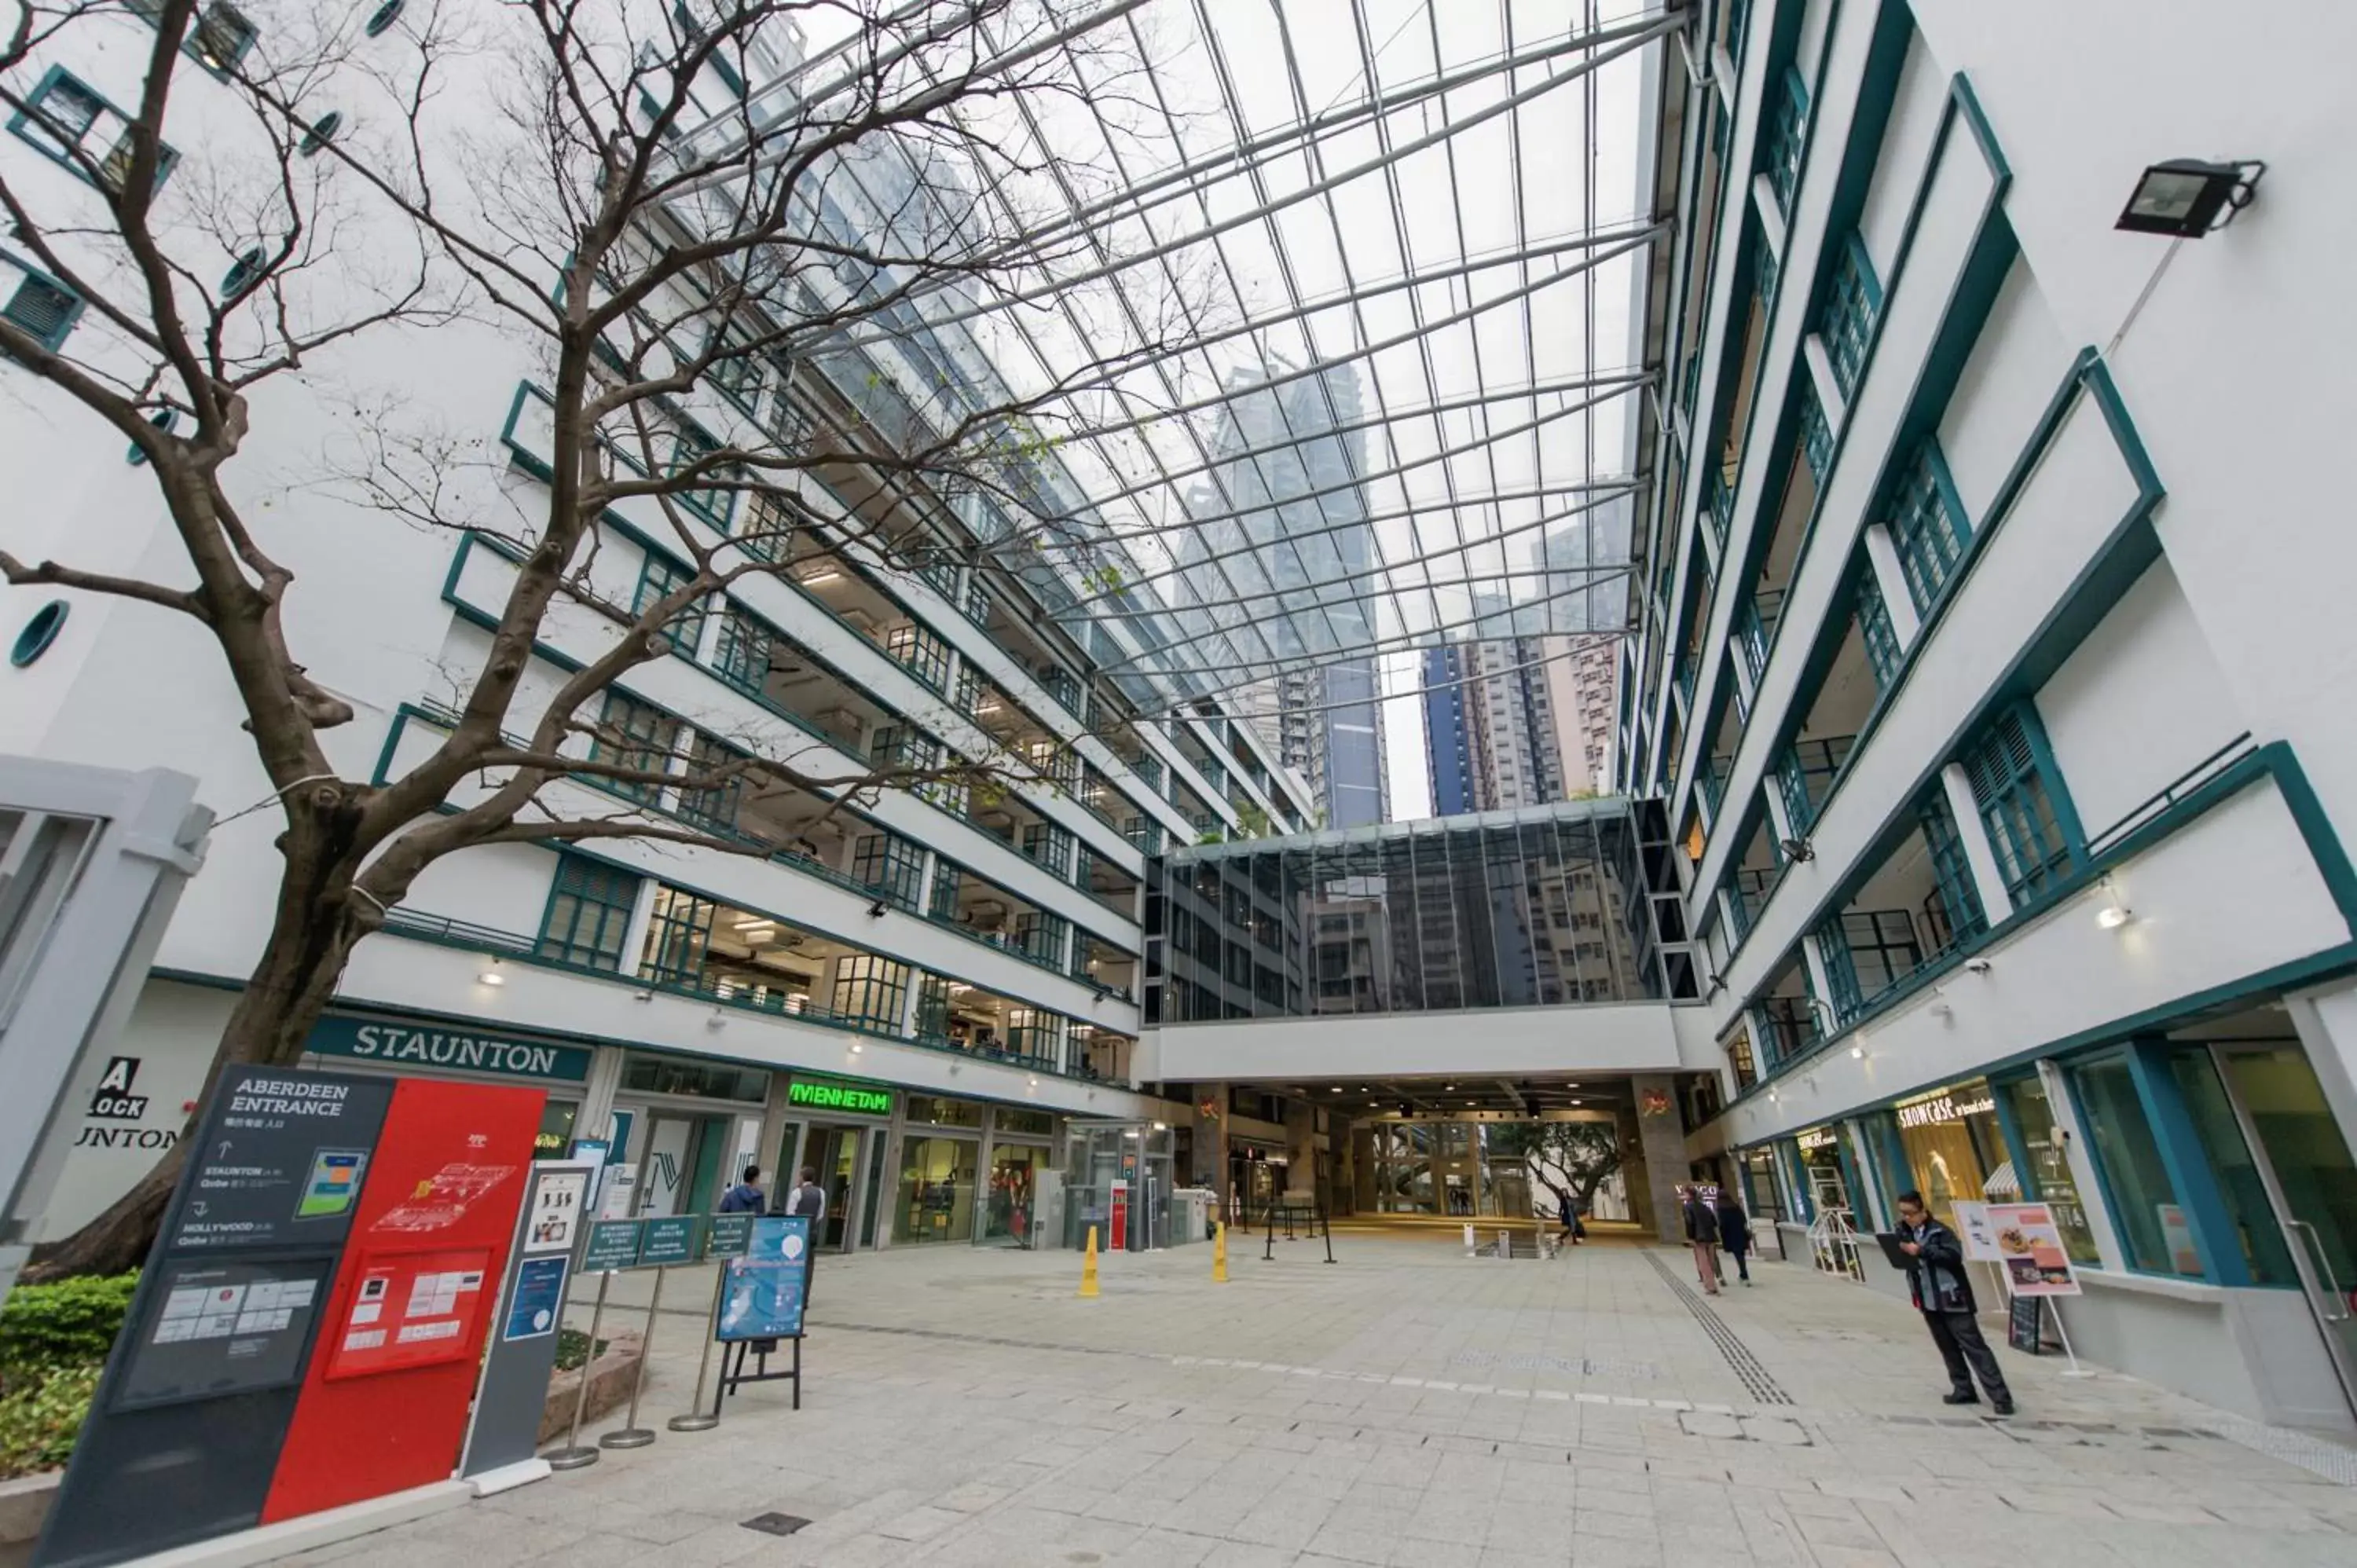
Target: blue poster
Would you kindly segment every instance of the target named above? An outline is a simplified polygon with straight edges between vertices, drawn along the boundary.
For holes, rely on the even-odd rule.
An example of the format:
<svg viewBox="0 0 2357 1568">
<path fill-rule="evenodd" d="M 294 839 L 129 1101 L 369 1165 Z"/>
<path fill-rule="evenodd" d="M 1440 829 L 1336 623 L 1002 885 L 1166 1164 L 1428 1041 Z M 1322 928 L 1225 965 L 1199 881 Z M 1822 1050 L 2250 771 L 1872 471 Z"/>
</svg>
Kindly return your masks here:
<svg viewBox="0 0 2357 1568">
<path fill-rule="evenodd" d="M 746 1254 L 727 1261 L 716 1337 L 723 1342 L 794 1337 L 801 1334 L 809 1282 L 811 1219 L 806 1216 L 766 1216 L 755 1219 Z"/>
<path fill-rule="evenodd" d="M 561 1255 L 526 1259 L 519 1265 L 501 1338 L 510 1342 L 540 1337 L 554 1332 L 560 1325 L 569 1257 Z"/>
</svg>

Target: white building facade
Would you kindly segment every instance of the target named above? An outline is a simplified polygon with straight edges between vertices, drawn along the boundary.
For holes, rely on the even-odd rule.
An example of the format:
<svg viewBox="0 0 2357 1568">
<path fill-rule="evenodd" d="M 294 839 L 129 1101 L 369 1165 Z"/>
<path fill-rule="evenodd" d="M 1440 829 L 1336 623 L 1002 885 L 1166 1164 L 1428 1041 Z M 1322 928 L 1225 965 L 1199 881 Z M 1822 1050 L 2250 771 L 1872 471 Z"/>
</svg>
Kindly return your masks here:
<svg viewBox="0 0 2357 1568">
<path fill-rule="evenodd" d="M 2083 1287 L 2059 1305 L 2077 1352 L 2266 1421 L 2357 1427 L 2357 886 L 2344 845 L 2357 833 L 2357 741 L 2342 715 L 2357 641 L 2343 603 L 2357 555 L 2330 503 L 2334 445 L 2352 397 L 2330 347 L 2347 338 L 2351 106 L 2330 72 L 2357 40 L 2357 16 L 2319 3 L 2266 27 L 2220 29 L 2194 5 L 2093 4 L 2006 12 L 1951 0 L 1716 0 L 1661 83 L 1658 201 L 1680 220 L 1656 312 L 1663 390 L 1641 633 L 1628 642 L 1617 746 L 1622 787 L 1668 798 L 1709 990 L 1687 1058 L 1719 1073 L 1727 1101 L 1689 1150 L 1793 1228 L 1881 1230 L 1910 1187 L 1943 1213 L 1977 1198 L 2049 1203 Z M 2249 207 L 2200 238 L 2115 230 L 2147 166 L 2186 156 L 2229 163 Z"/>
<path fill-rule="evenodd" d="M 829 1243 L 847 1249 L 920 1240 L 1026 1241 L 1008 1212 L 1033 1196 L 1060 1131 L 1078 1118 L 1145 1124 L 1176 1118 L 1134 1078 L 1143 868 L 1168 839 L 1308 821 L 1310 802 L 1258 736 L 1205 703 L 1154 717 L 1103 667 L 1128 649 L 1082 645 L 1019 574 L 985 565 L 952 507 L 931 505 L 885 524 L 938 546 L 923 572 L 889 565 L 852 530 L 799 529 L 776 561 L 673 623 L 672 652 L 619 681 L 603 711 L 677 771 L 716 750 L 774 751 L 823 776 L 952 756 L 1039 775 L 1004 790 L 888 791 L 844 810 L 809 792 L 709 802 L 675 788 L 615 794 L 587 781 L 554 787 L 552 803 L 580 813 L 623 809 L 756 842 L 755 854 L 617 838 L 577 850 L 511 843 L 442 860 L 355 955 L 306 1060 L 319 1066 L 538 1082 L 552 1095 L 544 1149 L 595 1140 L 629 1172 L 642 1212 L 705 1209 L 740 1165 L 818 1166 L 831 1195 Z M 516 549 L 493 532 L 406 526 L 336 480 L 351 456 L 353 406 L 404 409 L 447 446 L 443 478 L 472 505 L 526 518 L 548 507 L 544 370 L 532 343 L 477 318 L 357 334 L 256 392 L 248 445 L 225 477 L 296 577 L 285 632 L 313 678 L 358 714 L 323 739 L 344 778 L 384 781 L 425 752 L 448 724 L 516 570 Z M 120 1045 L 140 1115 L 72 1117 L 72 1165 L 41 1234 L 57 1238 L 111 1202 L 178 1134 L 232 1002 L 267 933 L 279 872 L 274 810 L 218 647 L 188 618 L 105 596 L 16 586 L 0 591 L 16 655 L 0 682 L 0 745 L 40 757 L 191 772 L 222 819 Z M 0 482 L 19 498 L 5 542 L 17 557 L 178 581 L 188 571 L 150 473 L 125 456 L 124 438 L 19 367 L 0 360 Z M 50 107 L 0 134 L 0 168 L 52 212 L 96 199 L 56 138 L 108 134 L 137 95 L 154 32 L 129 8 L 86 21 L 10 86 Z M 690 393 L 680 417 L 705 439 L 838 441 L 844 461 L 784 481 L 814 517 L 894 506 L 847 433 L 876 428 L 875 379 L 802 367 Z M 1 239 L 0 310 L 53 347 L 98 363 L 124 359 L 118 330 Z M 644 605 L 681 569 L 651 500 L 618 504 L 588 573 L 612 605 Z M 185 154 L 162 184 L 166 203 L 254 130 L 227 85 L 183 70 L 165 134 Z M 611 626 L 576 606 L 548 618 L 521 710 L 600 647 Z M 349 134 L 367 128 L 366 74 L 413 43 L 400 20 L 353 37 L 350 71 L 319 89 Z M 267 48 L 268 10 L 210 6 L 202 40 Z M 696 510 L 715 539 L 746 530 L 759 497 L 713 495 Z M 401 237 L 345 235 L 342 265 Z"/>
</svg>

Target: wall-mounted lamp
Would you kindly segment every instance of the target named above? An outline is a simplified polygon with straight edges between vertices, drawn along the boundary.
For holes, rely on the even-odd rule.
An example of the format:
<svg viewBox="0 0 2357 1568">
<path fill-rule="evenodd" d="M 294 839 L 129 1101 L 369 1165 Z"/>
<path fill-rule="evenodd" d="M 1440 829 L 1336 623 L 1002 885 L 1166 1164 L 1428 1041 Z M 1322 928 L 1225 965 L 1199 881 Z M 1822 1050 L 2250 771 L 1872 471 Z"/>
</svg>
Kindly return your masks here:
<svg viewBox="0 0 2357 1568">
<path fill-rule="evenodd" d="M 726 1013 L 722 1007 L 716 1005 L 707 1018 L 705 1026 L 709 1030 L 717 1030 L 725 1026 L 727 1020 Z"/>
<path fill-rule="evenodd" d="M 1853 1044 L 1849 1050 L 1850 1057 L 1854 1059 L 1863 1059 L 1866 1055 L 1863 1046 L 1859 1044 Z"/>
<path fill-rule="evenodd" d="M 648 989 L 640 989 L 632 993 L 632 1000 L 639 1003 L 650 1003 L 653 998 L 654 993 Z"/>
<path fill-rule="evenodd" d="M 1813 849 L 1811 841 L 1803 837 L 1791 837 L 1781 840 L 1781 847 L 1789 859 L 1796 863 L 1805 863 L 1813 859 Z"/>
<path fill-rule="evenodd" d="M 478 977 L 479 983 L 498 988 L 506 984 L 506 979 L 500 968 L 502 961 L 495 956 L 490 960 L 490 966 L 479 972 Z"/>
<path fill-rule="evenodd" d="M 854 1040 L 849 1046 L 850 1054 L 856 1055 L 864 1053 L 864 1043 Z"/>
<path fill-rule="evenodd" d="M 1967 961 L 1965 967 L 1968 972 L 1977 975 L 1986 975 L 1991 972 L 1992 966 L 1987 959 L 1975 958 Z"/>
<path fill-rule="evenodd" d="M 888 913 L 888 906 L 880 898 L 870 904 L 867 913 L 871 918 L 881 918 Z"/>
<path fill-rule="evenodd" d="M 2192 159 L 2170 159 L 2147 167 L 2115 224 L 2116 230 L 2167 235 L 2179 238 L 2197 238 L 2226 226 L 2252 200 L 2266 166 L 2261 161 L 2218 162 Z"/>
<path fill-rule="evenodd" d="M 1034 1075 L 1028 1078 L 1028 1086 L 1036 1088 L 1039 1082 L 1038 1076 Z"/>
</svg>

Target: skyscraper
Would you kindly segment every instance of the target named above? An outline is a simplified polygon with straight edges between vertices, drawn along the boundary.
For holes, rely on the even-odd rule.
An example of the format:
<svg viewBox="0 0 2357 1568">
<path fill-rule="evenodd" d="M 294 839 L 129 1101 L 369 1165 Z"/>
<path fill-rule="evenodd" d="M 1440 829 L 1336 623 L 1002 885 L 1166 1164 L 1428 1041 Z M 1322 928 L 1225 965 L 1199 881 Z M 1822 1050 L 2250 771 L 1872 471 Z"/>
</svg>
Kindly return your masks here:
<svg viewBox="0 0 2357 1568">
<path fill-rule="evenodd" d="M 1426 651 L 1425 661 L 1425 712 L 1435 811 L 1443 814 L 1536 804 L 1566 799 L 1572 788 L 1592 789 L 1591 779 L 1568 784 L 1558 729 L 1558 703 L 1548 676 L 1547 646 L 1558 639 L 1527 638 L 1456 644 Z"/>
<path fill-rule="evenodd" d="M 1255 724 L 1286 765 L 1299 770 L 1329 826 L 1361 825 L 1386 820 L 1388 799 L 1372 598 L 1376 549 L 1358 477 L 1366 465 L 1360 377 L 1349 365 L 1331 365 L 1303 375 L 1280 367 L 1232 373 L 1212 446 L 1212 470 L 1188 496 L 1197 523 L 1181 550 L 1183 575 L 1205 621 L 1226 631 L 1239 659 L 1266 665 L 1232 672 L 1248 678 L 1232 691 L 1228 707 Z"/>
</svg>

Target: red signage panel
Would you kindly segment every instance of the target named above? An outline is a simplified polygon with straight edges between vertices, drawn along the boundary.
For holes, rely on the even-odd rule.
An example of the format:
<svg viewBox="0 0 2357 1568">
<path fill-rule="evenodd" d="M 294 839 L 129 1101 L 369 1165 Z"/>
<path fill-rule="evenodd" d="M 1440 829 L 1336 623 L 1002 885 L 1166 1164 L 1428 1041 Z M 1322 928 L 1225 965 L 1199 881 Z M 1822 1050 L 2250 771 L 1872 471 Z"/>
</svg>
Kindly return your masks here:
<svg viewBox="0 0 2357 1568">
<path fill-rule="evenodd" d="M 398 1084 L 378 1142 L 262 1520 L 273 1522 L 447 1478 L 457 1462 L 489 1318 L 522 1203 L 545 1096 L 539 1090 L 407 1079 Z"/>
</svg>

